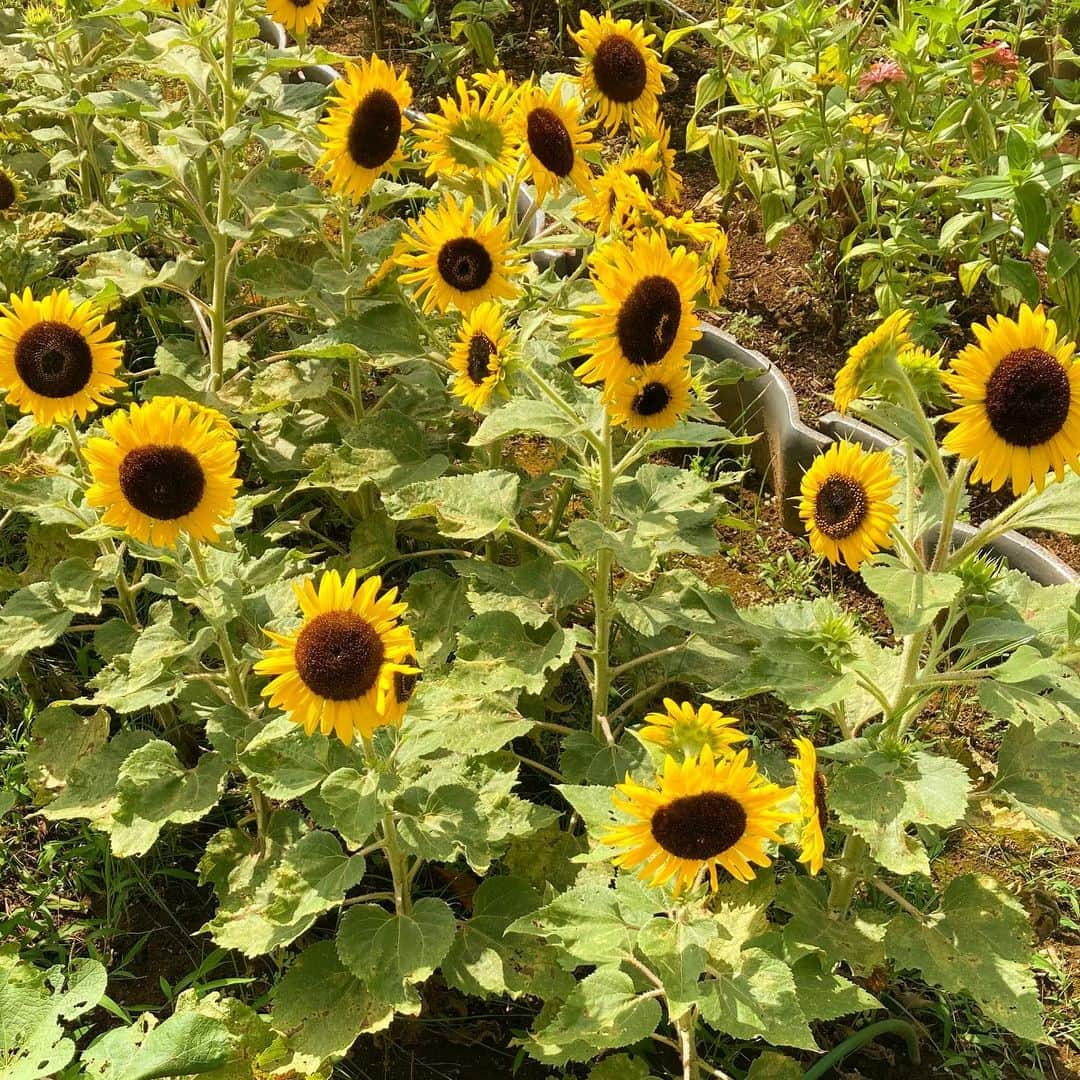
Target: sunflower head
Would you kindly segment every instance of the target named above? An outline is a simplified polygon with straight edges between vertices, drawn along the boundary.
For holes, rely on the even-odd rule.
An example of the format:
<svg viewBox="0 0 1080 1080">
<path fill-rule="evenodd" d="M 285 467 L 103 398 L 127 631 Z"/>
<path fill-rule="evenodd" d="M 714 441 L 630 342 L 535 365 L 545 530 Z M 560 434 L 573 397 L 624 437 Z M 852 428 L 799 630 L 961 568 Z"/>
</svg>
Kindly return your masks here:
<svg viewBox="0 0 1080 1080">
<path fill-rule="evenodd" d="M 21 187 L 16 177 L 0 166 L 0 214 L 14 209 L 21 196 Z"/>
<path fill-rule="evenodd" d="M 475 220 L 473 200 L 469 198 L 461 206 L 449 194 L 439 206 L 427 209 L 412 226 L 407 247 L 397 258 L 397 264 L 408 271 L 400 276 L 402 283 L 416 285 L 416 297 L 426 315 L 436 308 L 444 312 L 454 307 L 466 314 L 486 300 L 515 298 L 518 289 L 509 279 L 524 269 L 519 259 L 511 259 L 508 221 L 495 221 L 493 209 L 479 221 Z"/>
<path fill-rule="evenodd" d="M 839 412 L 846 412 L 854 400 L 870 386 L 881 380 L 885 372 L 885 364 L 913 345 L 906 331 L 913 317 L 910 311 L 898 310 L 889 315 L 877 328 L 863 336 L 849 351 L 847 360 L 836 376 L 834 391 L 834 405 Z"/>
<path fill-rule="evenodd" d="M 706 246 L 702 255 L 705 272 L 705 293 L 710 306 L 714 307 L 720 304 L 727 292 L 730 281 L 731 264 L 727 232 L 719 228 Z"/>
<path fill-rule="evenodd" d="M 94 481 L 85 495 L 89 505 L 103 508 L 102 521 L 120 527 L 138 541 L 164 547 L 174 546 L 181 532 L 198 540 L 215 541 L 220 527 L 233 512 L 235 494 L 241 483 L 235 476 L 238 458 L 237 441 L 217 425 L 210 410 L 156 398 L 104 418 L 105 438 L 90 438 L 84 451 Z"/>
<path fill-rule="evenodd" d="M 76 305 L 67 290 L 55 291 L 41 300 L 34 300 L 29 288 L 22 295 L 12 294 L 7 308 L 0 304 L 0 387 L 7 391 L 7 401 L 33 416 L 42 425 L 84 416 L 111 400 L 109 391 L 124 384 L 114 375 L 120 365 L 123 343 L 111 337 L 115 325 L 104 323 L 103 317 L 88 300 Z"/>
<path fill-rule="evenodd" d="M 1066 466 L 1080 472 L 1080 364 L 1076 359 L 1076 344 L 1059 335 L 1056 326 L 1041 306 L 1033 310 L 1024 304 L 1016 320 L 1004 316 L 990 317 L 986 324 L 971 327 L 976 339 L 953 360 L 945 380 L 956 397 L 957 408 L 944 418 L 955 426 L 943 440 L 944 449 L 974 461 L 973 481 L 983 481 L 995 491 L 1010 479 L 1014 496 L 1022 493 L 1033 484 L 1041 491 L 1051 470 L 1062 480 Z"/>
<path fill-rule="evenodd" d="M 628 376 L 605 381 L 604 401 L 614 425 L 621 425 L 633 431 L 660 430 L 673 426 L 691 407 L 691 377 L 688 365 L 685 360 L 652 367 L 639 376 Z"/>
<path fill-rule="evenodd" d="M 709 747 L 716 759 L 732 753 L 731 747 L 748 738 L 734 726 L 740 722 L 735 718 L 723 715 L 711 705 L 705 704 L 696 708 L 689 702 L 676 703 L 673 699 L 665 698 L 663 702 L 665 711 L 648 713 L 644 719 L 646 725 L 637 732 L 639 737 L 660 747 L 668 753 L 686 758 L 697 757 L 704 747 Z"/>
<path fill-rule="evenodd" d="M 330 0 L 266 0 L 266 9 L 269 16 L 281 24 L 296 37 L 303 40 L 309 31 L 321 25 L 324 11 Z"/>
<path fill-rule="evenodd" d="M 781 788 L 762 777 L 745 750 L 718 760 L 707 745 L 699 754 L 680 763 L 668 755 L 655 788 L 636 784 L 629 775 L 613 796 L 614 807 L 631 819 L 629 823 L 615 827 L 601 837 L 602 842 L 625 850 L 613 859 L 616 865 L 633 869 L 654 887 L 670 883 L 676 896 L 693 885 L 700 874 L 707 873 L 713 892 L 719 888 L 718 868 L 745 884 L 755 878 L 754 866 L 767 867 L 771 861 L 764 848 L 769 841 L 780 842 L 778 827 L 796 816 L 776 809 L 793 793 L 791 788 Z"/>
<path fill-rule="evenodd" d="M 419 149 L 428 159 L 427 176 L 474 177 L 491 186 L 496 186 L 512 173 L 517 165 L 520 145 L 512 115 L 518 90 L 507 80 L 489 79 L 482 92 L 470 87 L 459 77 L 456 84 L 457 98 L 451 95 L 440 99 L 440 113 L 428 115 L 419 129 Z"/>
<path fill-rule="evenodd" d="M 581 100 L 575 96 L 568 96 L 567 85 L 560 77 L 549 93 L 534 84 L 522 89 L 517 106 L 517 138 L 525 154 L 528 172 L 537 191 L 537 201 L 542 203 L 549 194 L 556 193 L 565 183 L 584 193 L 589 190 L 592 180 L 592 172 L 584 155 L 598 149 L 592 138 L 592 124 L 581 121 Z"/>
<path fill-rule="evenodd" d="M 654 155 L 658 163 L 658 175 L 655 179 L 656 193 L 671 202 L 678 204 L 682 198 L 683 182 L 681 175 L 675 168 L 675 152 L 670 143 L 670 130 L 658 112 L 650 117 L 644 117 L 635 123 L 635 132 L 639 145 L 639 152 Z"/>
<path fill-rule="evenodd" d="M 452 387 L 453 393 L 472 409 L 480 409 L 487 405 L 493 392 L 503 379 L 505 372 L 504 367 L 512 339 L 506 330 L 504 317 L 498 303 L 487 301 L 476 306 L 463 320 L 457 340 L 450 353 L 449 361 L 456 374 Z"/>
<path fill-rule="evenodd" d="M 795 770 L 796 788 L 799 798 L 801 820 L 800 841 L 801 850 L 799 861 L 807 864 L 810 875 L 815 875 L 822 869 L 825 849 L 824 833 L 828 820 L 825 777 L 817 770 L 816 749 L 809 739 L 799 737 L 794 740 L 796 758 L 789 759 Z"/>
<path fill-rule="evenodd" d="M 624 123 L 636 119 L 642 121 L 655 117 L 658 99 L 663 90 L 662 77 L 671 70 L 660 62 L 658 54 L 650 47 L 654 36 L 646 34 L 642 23 L 633 23 L 628 19 L 617 20 L 606 12 L 598 19 L 583 10 L 580 15 L 581 29 L 572 35 L 582 52 L 579 68 L 582 88 L 587 103 L 596 108 L 601 121 L 610 130 L 615 131 Z"/>
<path fill-rule="evenodd" d="M 265 631 L 274 643 L 254 666 L 257 673 L 274 676 L 262 691 L 272 707 L 280 707 L 310 735 L 317 729 L 326 735 L 333 733 L 346 745 L 351 745 L 357 733 L 367 740 L 378 727 L 400 723 L 420 675 L 411 630 L 400 621 L 408 605 L 398 601 L 395 587 L 378 596 L 383 583 L 377 575 L 358 584 L 356 572 L 351 570 L 343 580 L 336 570 L 323 573 L 317 588 L 311 579 L 293 585 L 304 620 L 296 631 L 287 635 Z"/>
<path fill-rule="evenodd" d="M 193 400 L 178 396 L 158 395 L 152 399 L 160 407 L 171 405 L 178 409 L 184 407 L 189 409 L 195 416 L 204 416 L 209 418 L 213 429 L 222 432 L 231 437 L 235 438 L 237 434 L 236 430 L 227 417 L 221 412 L 213 407 L 207 406 Z"/>
<path fill-rule="evenodd" d="M 332 190 L 359 203 L 380 174 L 394 171 L 404 159 L 401 149 L 401 136 L 411 125 L 404 112 L 412 100 L 412 91 L 405 71 L 398 72 L 377 55 L 359 62 L 346 64 L 344 77 L 334 84 L 327 117 L 318 125 L 322 138 L 322 153 L 316 165 L 328 174 Z"/>
<path fill-rule="evenodd" d="M 614 386 L 630 378 L 639 379 L 663 364 L 676 365 L 688 355 L 692 343 L 701 335 L 693 317 L 693 301 L 702 286 L 703 274 L 695 256 L 682 247 L 670 251 L 663 235 L 653 231 L 637 234 L 629 244 L 615 239 L 602 246 L 592 257 L 592 279 L 601 303 L 584 306 L 585 316 L 577 321 L 570 336 L 587 341 L 588 358 L 577 370 L 586 383 L 606 380 Z"/>
<path fill-rule="evenodd" d="M 898 481 L 886 452 L 867 452 L 854 443 L 842 441 L 834 444 L 815 460 L 802 479 L 799 514 L 806 525 L 811 548 L 834 564 L 843 561 L 851 570 L 856 570 L 864 560 L 878 551 L 893 546 L 888 533 L 897 517 L 898 509 L 890 500 Z"/>
<path fill-rule="evenodd" d="M 636 154 L 624 161 L 610 165 L 594 180 L 591 192 L 578 206 L 579 217 L 594 225 L 596 233 L 602 236 L 616 232 L 628 239 L 630 233 L 638 230 L 642 216 L 651 213 L 653 186 L 652 173 L 647 160 Z"/>
</svg>

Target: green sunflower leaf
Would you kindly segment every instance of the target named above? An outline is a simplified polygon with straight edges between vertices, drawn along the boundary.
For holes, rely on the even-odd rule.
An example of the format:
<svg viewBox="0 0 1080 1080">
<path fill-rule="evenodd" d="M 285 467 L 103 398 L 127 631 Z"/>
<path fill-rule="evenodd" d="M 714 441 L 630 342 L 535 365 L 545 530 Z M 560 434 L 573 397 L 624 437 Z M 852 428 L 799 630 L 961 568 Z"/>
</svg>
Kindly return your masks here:
<svg viewBox="0 0 1080 1080">
<path fill-rule="evenodd" d="M 929 862 L 923 843 L 907 831 L 912 824 L 950 827 L 960 820 L 966 811 L 971 781 L 966 769 L 958 761 L 921 751 L 897 755 L 874 749 L 857 763 L 847 764 L 835 770 L 830 788 L 829 805 L 840 821 L 865 839 L 874 858 L 885 868 L 899 874 L 919 873 L 929 877 Z"/>
<path fill-rule="evenodd" d="M 396 1011 L 414 1015 L 420 1011 L 420 999 L 415 987 L 427 979 L 444 959 L 454 939 L 457 923 L 448 905 L 438 898 L 425 897 L 416 902 L 407 914 L 394 914 L 376 905 L 368 904 L 350 907 L 340 921 L 336 941 L 338 955 L 344 965 L 376 1000 L 393 1006 Z"/>
<path fill-rule="evenodd" d="M 393 1019 L 394 1009 L 373 997 L 340 961 L 333 941 L 322 941 L 304 950 L 272 991 L 271 1027 L 282 1036 L 291 1055 L 288 1064 L 295 1072 L 304 1073 L 316 1070 L 326 1061 L 343 1057 L 360 1034 L 384 1030 Z"/>
<path fill-rule="evenodd" d="M 1023 1039 L 1046 1042 L 1037 987 L 1030 966 L 1033 956 L 1031 927 L 1024 909 L 990 877 L 966 874 L 953 880 L 943 894 L 940 912 L 921 921 L 903 912 L 895 917 L 885 937 L 885 949 L 899 969 L 917 969 L 928 982 L 952 993 L 968 993 L 989 1017 Z"/>
<path fill-rule="evenodd" d="M 384 499 L 387 512 L 394 520 L 411 520 L 428 517 L 435 517 L 440 534 L 459 539 L 477 539 L 502 532 L 516 521 L 519 486 L 518 475 L 498 470 L 487 471 L 412 483 L 393 492 Z"/>
<path fill-rule="evenodd" d="M 1008 729 L 1002 740 L 998 758 L 998 771 L 992 790 L 1022 812 L 1042 831 L 1070 843 L 1080 836 L 1080 799 L 1078 795 L 1077 778 L 1080 774 L 1080 727 L 1065 722 L 1037 729 L 1029 720 Z"/>
<path fill-rule="evenodd" d="M 661 1020 L 661 1007 L 654 998 L 645 998 L 637 992 L 632 977 L 616 967 L 600 967 L 580 981 L 549 1020 L 532 1031 L 525 1044 L 530 1055 L 545 1064 L 562 1065 L 572 1060 L 588 1061 L 600 1051 L 631 1045 L 652 1034 Z"/>
</svg>

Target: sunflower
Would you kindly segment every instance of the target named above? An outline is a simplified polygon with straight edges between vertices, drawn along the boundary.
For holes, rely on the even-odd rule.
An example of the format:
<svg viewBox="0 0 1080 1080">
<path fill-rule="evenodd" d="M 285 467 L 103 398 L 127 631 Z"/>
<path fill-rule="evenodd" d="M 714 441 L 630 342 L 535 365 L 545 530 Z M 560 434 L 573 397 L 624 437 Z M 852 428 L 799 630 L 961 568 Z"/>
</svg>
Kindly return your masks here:
<svg viewBox="0 0 1080 1080">
<path fill-rule="evenodd" d="M 178 396 L 158 395 L 152 399 L 159 407 L 169 403 L 175 407 L 188 407 L 195 416 L 205 416 L 211 419 L 211 427 L 232 437 L 236 437 L 237 431 L 227 417 L 218 410 L 190 399 Z"/>
<path fill-rule="evenodd" d="M 309 736 L 318 728 L 324 734 L 335 733 L 342 743 L 350 746 L 357 732 L 367 740 L 377 727 L 399 723 L 420 671 L 415 665 L 415 647 L 410 629 L 399 621 L 408 605 L 397 601 L 397 587 L 377 596 L 382 586 L 381 577 L 370 577 L 357 586 L 357 573 L 352 569 L 343 580 L 336 570 L 323 573 L 317 589 L 311 578 L 293 585 L 304 619 L 296 632 L 286 635 L 265 631 L 274 643 L 255 665 L 256 673 L 275 676 L 261 691 L 273 707 L 281 707 L 293 722 L 302 725 Z"/>
<path fill-rule="evenodd" d="M 679 763 L 666 756 L 658 787 L 648 788 L 634 782 L 629 775 L 613 797 L 614 807 L 635 819 L 632 823 L 615 827 L 601 837 L 603 843 L 630 849 L 614 858 L 615 865 L 636 869 L 638 875 L 655 887 L 673 880 L 673 892 L 681 895 L 706 868 L 713 891 L 718 890 L 718 866 L 745 884 L 756 877 L 751 865 L 768 866 L 771 860 L 765 851 L 766 841 L 780 842 L 777 826 L 795 819 L 795 815 L 776 810 L 793 792 L 763 779 L 745 749 L 717 761 L 708 745 L 696 756 Z"/>
<path fill-rule="evenodd" d="M 824 831 L 827 825 L 826 784 L 823 776 L 817 769 L 816 749 L 809 739 L 800 736 L 794 740 L 796 757 L 788 760 L 794 767 L 802 821 L 800 836 L 801 853 L 798 861 L 808 864 L 810 875 L 815 875 L 822 869 L 825 848 Z"/>
<path fill-rule="evenodd" d="M 671 71 L 650 47 L 654 37 L 645 33 L 643 26 L 628 19 L 616 20 L 607 12 L 599 19 L 582 10 L 580 30 L 571 34 L 583 54 L 579 64 L 581 86 L 588 105 L 596 106 L 601 122 L 611 131 L 617 130 L 624 121 L 652 119 L 656 114 L 658 98 L 663 91 L 662 78 Z"/>
<path fill-rule="evenodd" d="M 703 262 L 705 269 L 705 294 L 710 306 L 717 306 L 725 296 L 730 282 L 730 273 L 731 265 L 727 233 L 719 226 L 702 253 Z"/>
<path fill-rule="evenodd" d="M 652 174 L 648 166 L 648 159 L 636 153 L 624 161 L 610 165 L 594 179 L 591 193 L 578 206 L 577 212 L 583 220 L 593 224 L 598 235 L 605 235 L 613 231 L 630 232 L 640 215 L 652 211 L 651 196 L 653 192 Z"/>
<path fill-rule="evenodd" d="M 137 540 L 159 546 L 174 546 L 181 531 L 199 540 L 214 542 L 221 524 L 231 515 L 240 481 L 235 477 L 238 455 L 236 440 L 217 426 L 209 411 L 170 399 L 153 399 L 104 418 L 105 438 L 89 438 L 84 452 L 94 481 L 86 493 L 87 504 L 105 508 L 102 521 L 120 527 Z"/>
<path fill-rule="evenodd" d="M 491 80 L 482 94 L 459 77 L 456 84 L 458 100 L 451 95 L 440 99 L 440 114 L 427 114 L 419 133 L 418 149 L 429 158 L 426 175 L 448 177 L 466 176 L 475 177 L 494 188 L 517 168 L 520 149 L 513 114 L 517 91 L 508 80 Z"/>
<path fill-rule="evenodd" d="M 479 409 L 487 404 L 493 391 L 503 378 L 505 359 L 511 343 L 511 335 L 505 331 L 504 318 L 498 303 L 488 301 L 477 305 L 464 319 L 456 342 L 450 351 L 449 362 L 457 374 L 452 387 L 453 393 L 472 409 Z"/>
<path fill-rule="evenodd" d="M 21 296 L 11 293 L 9 307 L 0 306 L 0 388 L 6 390 L 9 403 L 32 415 L 39 424 L 82 418 L 102 404 L 110 403 L 109 391 L 124 384 L 114 375 L 120 365 L 123 342 L 110 338 L 115 324 L 103 324 L 103 317 L 88 300 L 77 305 L 67 290 L 54 291 L 42 300 L 34 300 L 28 287 Z"/>
<path fill-rule="evenodd" d="M 321 25 L 323 13 L 330 0 L 266 0 L 266 11 L 269 16 L 281 24 L 298 39 L 305 39 L 308 31 Z"/>
<path fill-rule="evenodd" d="M 0 214 L 11 210 L 21 198 L 21 186 L 16 178 L 0 166 Z"/>
<path fill-rule="evenodd" d="M 1032 483 L 1041 491 L 1051 469 L 1061 481 L 1066 466 L 1080 472 L 1080 364 L 1075 357 L 1076 344 L 1059 335 L 1055 322 L 1047 318 L 1042 305 L 1035 309 L 1022 305 L 1017 321 L 1003 316 L 989 318 L 985 327 L 977 324 L 971 327 L 976 338 L 952 361 L 945 381 L 957 396 L 957 408 L 944 418 L 955 426 L 942 441 L 945 450 L 975 461 L 972 478 L 998 490 L 1010 477 L 1014 496 L 1023 493 Z"/>
<path fill-rule="evenodd" d="M 890 356 L 897 356 L 912 345 L 906 330 L 913 316 L 910 311 L 898 310 L 889 315 L 877 328 L 863 336 L 849 351 L 847 360 L 836 376 L 834 387 L 834 405 L 839 412 L 846 412 L 852 402 L 875 381 L 876 368 L 880 368 L 882 361 Z"/>
<path fill-rule="evenodd" d="M 670 130 L 657 112 L 654 116 L 645 118 L 636 125 L 636 134 L 639 141 L 639 152 L 653 154 L 658 162 L 658 176 L 656 180 L 657 193 L 675 204 L 681 201 L 683 189 L 683 181 L 681 175 L 675 168 L 675 152 L 670 145 Z"/>
<path fill-rule="evenodd" d="M 612 383 L 644 375 L 646 369 L 662 363 L 674 364 L 683 359 L 701 333 L 693 317 L 693 301 L 702 286 L 703 274 L 694 256 L 681 247 L 671 251 L 660 233 L 637 234 L 630 245 L 615 239 L 596 251 L 592 258 L 592 280 L 602 302 L 582 307 L 588 314 L 576 322 L 570 336 L 587 340 L 588 358 L 576 371 L 588 383 L 606 380 Z"/>
<path fill-rule="evenodd" d="M 852 442 L 840 441 L 816 458 L 802 478 L 799 515 L 806 524 L 811 548 L 834 564 L 842 560 L 851 570 L 857 570 L 862 561 L 881 549 L 893 546 L 888 533 L 897 516 L 897 507 L 889 501 L 897 484 L 887 451 L 868 452 Z"/>
<path fill-rule="evenodd" d="M 604 397 L 613 425 L 622 425 L 631 430 L 661 430 L 672 426 L 689 410 L 691 403 L 691 380 L 689 368 L 685 360 L 649 369 L 638 377 L 626 377 L 606 382 Z"/>
<path fill-rule="evenodd" d="M 708 746 L 716 758 L 729 755 L 734 744 L 744 741 L 748 737 L 734 727 L 740 722 L 735 718 L 723 715 L 711 705 L 704 704 L 696 708 L 689 702 L 678 703 L 669 697 L 662 701 L 666 712 L 651 712 L 644 717 L 645 726 L 637 732 L 638 737 L 659 746 L 667 752 L 680 752 L 685 757 L 696 757 L 704 746 Z"/>
<path fill-rule="evenodd" d="M 591 186 L 592 172 L 583 155 L 597 149 L 597 144 L 592 140 L 591 123 L 582 122 L 580 99 L 575 97 L 564 99 L 564 80 L 559 78 L 549 93 L 537 86 L 526 87 L 522 92 L 518 106 L 517 136 L 525 155 L 528 173 L 536 189 L 537 202 L 542 203 L 549 193 L 557 193 L 565 181 L 584 193 Z"/>
<path fill-rule="evenodd" d="M 387 696 L 386 717 L 384 723 L 388 726 L 400 727 L 405 714 L 421 678 L 418 659 L 410 653 L 403 661 L 403 668 L 412 670 L 397 670 L 393 672 L 390 691 Z"/>
<path fill-rule="evenodd" d="M 416 285 L 415 297 L 426 315 L 436 308 L 443 312 L 454 306 L 466 314 L 484 300 L 515 298 L 518 291 L 508 276 L 522 272 L 523 266 L 509 257 L 509 229 L 507 221 L 495 222 L 493 208 L 478 223 L 474 219 L 474 206 L 471 197 L 461 207 L 449 194 L 440 206 L 427 209 L 411 228 L 409 251 L 398 256 L 397 264 L 410 272 L 400 275 L 403 283 Z"/>
<path fill-rule="evenodd" d="M 393 171 L 404 159 L 401 149 L 401 136 L 411 125 L 404 112 L 413 99 L 405 71 L 398 72 L 378 56 L 345 65 L 345 77 L 335 82 L 327 116 L 319 125 L 324 149 L 316 165 L 328 174 L 331 188 L 335 193 L 348 195 L 354 202 L 359 202 L 380 174 Z"/>
</svg>

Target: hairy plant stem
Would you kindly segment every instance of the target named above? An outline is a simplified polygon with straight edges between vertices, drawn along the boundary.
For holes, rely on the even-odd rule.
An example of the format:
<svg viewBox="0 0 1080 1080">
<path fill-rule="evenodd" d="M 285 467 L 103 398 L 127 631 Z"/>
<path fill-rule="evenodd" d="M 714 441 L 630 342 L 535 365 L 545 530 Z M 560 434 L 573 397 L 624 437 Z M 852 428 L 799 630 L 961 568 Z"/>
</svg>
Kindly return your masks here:
<svg viewBox="0 0 1080 1080">
<path fill-rule="evenodd" d="M 942 516 L 937 543 L 930 569 L 937 572 L 944 567 L 952 547 L 952 541 L 959 504 L 965 488 L 968 475 L 973 463 L 961 458 L 945 492 Z"/>
<path fill-rule="evenodd" d="M 859 867 L 867 851 L 866 841 L 851 832 L 847 837 L 839 863 L 839 870 L 832 881 L 828 898 L 828 907 L 830 912 L 837 916 L 844 916 L 849 908 L 854 890 L 859 881 Z"/>
<path fill-rule="evenodd" d="M 213 629 L 226 674 L 227 683 L 235 705 L 245 713 L 250 709 L 246 683 L 240 662 L 235 652 L 226 625 L 219 620 L 207 618 Z M 257 834 L 257 851 L 261 854 L 265 849 L 267 827 L 272 807 L 253 777 L 248 776 L 248 787 L 252 800 Z M 204 587 L 210 586 L 211 581 L 200 541 L 193 537 L 188 537 L 188 549 L 196 569 L 196 581 Z"/>
<path fill-rule="evenodd" d="M 606 545 L 597 550 L 595 580 L 593 584 L 594 622 L 592 721 L 592 732 L 595 738 L 611 740 L 606 714 L 611 686 L 611 672 L 609 656 L 613 607 L 611 595 L 611 580 L 613 564 L 613 551 Z M 610 525 L 613 478 L 612 457 L 612 438 L 610 418 L 605 410 L 598 450 L 598 479 L 594 494 L 595 498 L 594 510 L 599 523 L 606 531 Z"/>
<path fill-rule="evenodd" d="M 415 869 L 411 874 L 408 865 L 408 855 L 401 850 L 393 809 L 386 812 L 381 819 L 379 845 L 387 861 L 392 880 L 392 893 L 396 915 L 408 915 L 412 907 L 411 882 Z M 371 735 L 362 735 L 363 753 L 368 766 L 373 771 L 379 769 L 380 763 Z"/>
<path fill-rule="evenodd" d="M 126 621 L 134 627 L 139 628 L 139 622 L 134 600 L 135 592 L 127 579 L 124 567 L 122 552 L 113 539 L 101 539 L 97 545 L 102 554 L 117 559 L 117 567 L 114 583 L 117 593 L 117 603 Z M 72 446 L 80 474 L 84 480 L 90 480 L 90 475 L 73 418 L 69 417 L 61 422 Z"/>
<path fill-rule="evenodd" d="M 691 1007 L 675 1021 L 675 1026 L 679 1036 L 680 1052 L 682 1063 L 682 1080 L 700 1080 L 701 1074 L 694 1033 L 695 1021 L 695 1009 Z"/>
<path fill-rule="evenodd" d="M 231 212 L 231 182 L 232 152 L 226 136 L 235 122 L 234 44 L 236 13 L 236 0 L 226 0 L 225 6 L 221 88 L 222 92 L 222 105 L 220 138 L 217 213 L 217 218 L 212 235 L 213 251 L 213 271 L 210 319 L 211 336 L 210 359 L 210 381 L 212 391 L 220 390 L 224 380 L 224 351 L 227 329 L 227 299 L 229 268 L 232 257 L 229 238 L 223 227 Z"/>
</svg>

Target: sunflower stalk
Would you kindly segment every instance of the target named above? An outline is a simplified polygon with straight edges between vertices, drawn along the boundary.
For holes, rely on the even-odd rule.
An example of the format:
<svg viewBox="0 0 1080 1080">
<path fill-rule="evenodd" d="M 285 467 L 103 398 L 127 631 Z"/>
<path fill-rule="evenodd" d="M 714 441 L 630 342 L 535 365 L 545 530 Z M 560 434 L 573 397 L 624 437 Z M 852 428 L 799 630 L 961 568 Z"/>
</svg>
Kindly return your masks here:
<svg viewBox="0 0 1080 1080">
<path fill-rule="evenodd" d="M 139 625 L 134 598 L 135 592 L 127 580 L 123 559 L 123 553 L 113 539 L 101 539 L 98 546 L 102 554 L 117 561 L 117 570 L 114 582 L 117 593 L 117 603 L 126 621 L 136 629 Z M 81 476 L 85 480 L 91 479 L 90 471 L 82 451 L 81 443 L 72 416 L 60 421 L 70 441 Z"/>
<path fill-rule="evenodd" d="M 610 728 L 607 724 L 606 712 L 611 688 L 612 674 L 609 655 L 613 614 L 611 582 L 614 557 L 611 548 L 605 545 L 597 551 L 595 579 L 593 583 L 593 599 L 595 616 L 593 658 L 592 734 L 597 740 L 612 741 Z M 598 476 L 594 494 L 597 520 L 606 531 L 610 526 L 613 479 L 612 450 L 612 427 L 609 413 L 605 410 L 598 448 Z"/>
<path fill-rule="evenodd" d="M 225 0 L 223 49 L 221 75 L 222 106 L 218 158 L 219 173 L 218 179 L 217 217 L 212 235 L 213 251 L 213 269 L 211 311 L 210 389 L 219 391 L 224 382 L 224 350 L 227 331 L 227 309 L 229 269 L 232 258 L 229 237 L 223 227 L 230 214 L 232 197 L 231 188 L 232 148 L 225 137 L 234 124 L 236 108 L 234 81 L 234 45 L 236 14 L 236 0 Z"/>
</svg>

